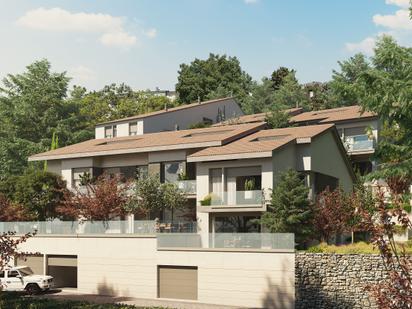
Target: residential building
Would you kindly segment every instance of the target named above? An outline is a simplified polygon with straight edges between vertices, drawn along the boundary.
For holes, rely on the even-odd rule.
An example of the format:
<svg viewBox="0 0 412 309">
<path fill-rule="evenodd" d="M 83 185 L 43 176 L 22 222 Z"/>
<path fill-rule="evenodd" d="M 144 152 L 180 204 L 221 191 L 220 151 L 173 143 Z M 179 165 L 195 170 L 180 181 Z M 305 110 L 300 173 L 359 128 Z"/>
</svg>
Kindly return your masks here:
<svg viewBox="0 0 412 309">
<path fill-rule="evenodd" d="M 158 87 L 156 87 L 155 90 L 148 90 L 147 92 L 151 94 L 151 95 L 158 96 L 163 96 L 169 98 L 171 101 L 175 101 L 177 97 L 177 94 L 175 90 L 163 90 Z"/>
<path fill-rule="evenodd" d="M 29 161 L 47 161 L 48 170 L 62 176 L 70 189 L 81 188 L 83 175 L 98 176 L 104 173 L 120 175 L 125 178 L 135 178 L 147 173 L 159 175 L 161 182 L 175 183 L 187 194 L 188 202 L 185 208 L 173 214 L 167 211 L 157 214 L 162 221 L 197 222 L 197 230 L 193 233 L 178 233 L 156 234 L 155 221 L 137 221 L 131 215 L 126 221 L 100 222 L 45 222 L 0 224 L 0 231 L 13 230 L 20 234 L 36 229 L 39 233 L 22 245 L 21 250 L 41 253 L 23 260 L 15 260 L 18 265 L 29 265 L 38 273 L 52 274 L 60 287 L 76 287 L 80 292 L 151 299 L 181 299 L 198 303 L 266 308 L 294 308 L 295 290 L 294 277 L 294 234 L 268 234 L 256 221 L 267 209 L 271 194 L 281 172 L 292 169 L 300 172 L 313 198 L 327 186 L 334 188 L 339 185 L 345 190 L 351 190 L 354 176 L 347 154 L 335 125 L 330 123 L 266 130 L 266 123 L 253 120 L 249 123 L 150 133 L 100 138 L 30 156 Z M 228 106 L 237 111 L 236 102 L 231 99 L 225 99 Z M 222 110 L 222 105 L 210 103 L 212 111 Z M 165 111 L 155 115 L 159 121 L 169 114 Z M 130 123 L 130 119 L 112 122 L 119 126 L 123 123 Z M 189 119 L 179 118 L 180 124 L 189 123 Z M 142 117 L 144 128 L 149 118 Z M 158 125 L 155 130 L 162 131 L 163 127 Z M 178 114 L 182 117 L 183 107 Z"/>
<path fill-rule="evenodd" d="M 86 173 L 93 177 L 106 173 L 118 174 L 132 178 L 142 173 L 159 174 L 162 182 L 174 182 L 188 194 L 189 202 L 185 210 L 174 214 L 174 220 L 197 220 L 200 232 L 206 235 L 215 231 L 236 232 L 260 232 L 260 226 L 250 223 L 266 210 L 266 204 L 270 197 L 270 191 L 275 185 L 280 172 L 290 168 L 302 173 L 313 197 L 327 186 L 333 188 L 341 185 L 346 191 L 351 189 L 354 177 L 344 149 L 334 125 L 330 124 L 269 130 L 263 130 L 265 123 L 252 123 L 229 126 L 153 133 L 136 136 L 96 139 L 31 156 L 30 161 L 47 161 L 49 170 L 61 175 L 70 189 L 80 185 L 82 176 Z M 229 226 L 227 220 L 241 222 L 240 225 Z M 172 220 L 166 211 L 162 216 L 161 220 Z M 205 205 L 204 199 L 210 197 L 209 205 Z"/>
<path fill-rule="evenodd" d="M 360 106 L 355 105 L 337 108 L 315 111 L 304 112 L 302 108 L 295 108 L 287 110 L 291 117 L 290 119 L 291 125 L 299 126 L 303 126 L 321 124 L 335 124 L 355 170 L 363 175 L 367 174 L 376 168 L 376 162 L 371 158 L 374 152 L 379 139 L 380 121 L 376 114 L 369 112 L 363 112 Z M 260 114 L 244 115 L 228 121 L 216 124 L 215 126 L 227 125 L 233 123 L 245 123 L 264 122 L 267 113 L 258 113 Z"/>
<path fill-rule="evenodd" d="M 170 108 L 166 107 L 162 110 L 111 121 L 98 124 L 95 128 L 95 139 L 120 137 L 140 135 L 149 133 L 180 130 L 186 129 L 192 125 L 201 123 L 212 124 L 234 117 L 238 117 L 244 114 L 234 98 L 219 99 L 182 105 Z"/>
</svg>

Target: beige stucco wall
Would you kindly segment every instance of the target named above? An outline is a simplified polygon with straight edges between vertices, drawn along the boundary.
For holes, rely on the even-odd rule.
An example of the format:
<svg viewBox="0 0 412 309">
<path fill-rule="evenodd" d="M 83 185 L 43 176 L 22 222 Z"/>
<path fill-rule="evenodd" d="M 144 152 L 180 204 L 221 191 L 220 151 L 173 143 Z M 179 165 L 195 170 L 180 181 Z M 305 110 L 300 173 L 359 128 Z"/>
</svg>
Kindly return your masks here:
<svg viewBox="0 0 412 309">
<path fill-rule="evenodd" d="M 276 184 L 278 180 L 281 173 L 289 169 L 297 169 L 297 163 L 299 160 L 297 157 L 296 145 L 293 142 L 279 149 L 273 151 L 273 183 Z"/>
<path fill-rule="evenodd" d="M 117 123 L 105 125 L 102 125 L 96 126 L 95 131 L 95 138 L 97 139 L 101 139 L 105 138 L 105 129 L 104 131 L 105 126 L 108 126 L 116 124 L 117 126 L 117 137 L 129 136 L 129 123 L 131 122 L 135 122 L 137 121 L 137 135 L 139 135 L 143 134 L 144 130 L 143 129 L 143 120 L 130 120 L 132 121 L 120 121 Z"/>
<path fill-rule="evenodd" d="M 174 112 L 170 112 L 163 114 L 159 114 L 155 116 L 144 118 L 144 133 L 148 133 L 172 130 L 175 130 L 176 123 L 181 131 L 191 125 L 203 121 L 204 117 L 211 119 L 215 124 L 219 107 L 222 112 L 225 108 L 226 116 L 228 118 L 244 115 L 239 106 L 234 99 L 228 99 L 226 100 L 210 104 L 200 104 L 194 107 L 186 109 L 182 109 Z"/>
<path fill-rule="evenodd" d="M 332 130 L 325 133 L 312 139 L 311 150 L 312 157 L 311 166 L 312 171 L 335 177 L 339 179 L 339 185 L 346 191 L 352 190 L 353 184 L 353 180 L 350 173 L 351 166 L 349 162 L 347 166 L 348 159 L 345 152 L 339 149 L 337 141 L 339 142 L 338 138 L 333 136 L 334 132 Z"/>
<path fill-rule="evenodd" d="M 259 308 L 294 308 L 294 253 L 261 252 L 253 251 L 246 252 L 178 250 L 157 251 L 155 237 L 47 237 L 37 236 L 30 239 L 20 247 L 21 250 L 49 255 L 53 254 L 62 255 L 78 255 L 78 288 L 79 292 L 154 299 L 157 295 L 157 265 L 198 266 L 198 302 L 203 303 L 252 307 Z M 269 305 L 274 303 L 283 303 L 287 305 L 277 307 Z"/>
</svg>

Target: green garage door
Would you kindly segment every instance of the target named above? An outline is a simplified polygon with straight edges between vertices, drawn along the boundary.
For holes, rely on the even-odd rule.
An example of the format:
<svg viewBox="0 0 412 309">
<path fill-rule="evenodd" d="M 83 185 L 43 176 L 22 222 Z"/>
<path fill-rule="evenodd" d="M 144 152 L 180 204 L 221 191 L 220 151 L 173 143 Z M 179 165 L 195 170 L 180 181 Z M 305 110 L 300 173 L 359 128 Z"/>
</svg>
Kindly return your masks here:
<svg viewBox="0 0 412 309">
<path fill-rule="evenodd" d="M 198 296 L 198 271 L 197 267 L 171 266 L 158 266 L 158 296 L 161 298 L 184 299 L 191 300 L 197 300 Z"/>
<path fill-rule="evenodd" d="M 55 287 L 68 287 L 77 288 L 77 256 L 59 255 L 49 255 L 47 258 L 47 274 L 53 276 L 54 280 Z"/>
<path fill-rule="evenodd" d="M 34 255 L 29 255 L 22 258 L 20 258 L 16 259 L 16 266 L 26 266 L 30 267 L 33 272 L 38 275 L 43 275 L 44 273 L 44 259 L 43 255 L 36 256 Z"/>
</svg>

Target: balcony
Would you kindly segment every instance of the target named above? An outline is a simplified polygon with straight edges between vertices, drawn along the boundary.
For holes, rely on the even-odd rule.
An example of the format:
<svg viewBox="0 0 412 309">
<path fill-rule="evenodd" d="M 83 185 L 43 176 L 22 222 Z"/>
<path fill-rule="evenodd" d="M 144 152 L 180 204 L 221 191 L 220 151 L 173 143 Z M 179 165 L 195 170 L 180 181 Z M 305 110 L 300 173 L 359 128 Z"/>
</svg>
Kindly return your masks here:
<svg viewBox="0 0 412 309">
<path fill-rule="evenodd" d="M 374 151 L 374 140 L 369 137 L 368 135 L 364 134 L 363 135 L 347 136 L 345 139 L 344 143 L 346 148 L 348 152 L 353 154 L 356 153 L 370 153 Z"/>
<path fill-rule="evenodd" d="M 207 196 L 200 202 L 201 206 L 197 209 L 202 212 L 214 212 L 235 210 L 250 211 L 266 211 L 266 206 L 264 196 L 264 192 L 261 190 L 249 190 L 247 191 L 232 191 L 220 193 L 221 194 L 212 193 Z"/>
<path fill-rule="evenodd" d="M 196 180 L 178 180 L 176 183 L 177 187 L 185 193 L 185 194 L 190 195 L 195 195 L 196 193 Z"/>
</svg>

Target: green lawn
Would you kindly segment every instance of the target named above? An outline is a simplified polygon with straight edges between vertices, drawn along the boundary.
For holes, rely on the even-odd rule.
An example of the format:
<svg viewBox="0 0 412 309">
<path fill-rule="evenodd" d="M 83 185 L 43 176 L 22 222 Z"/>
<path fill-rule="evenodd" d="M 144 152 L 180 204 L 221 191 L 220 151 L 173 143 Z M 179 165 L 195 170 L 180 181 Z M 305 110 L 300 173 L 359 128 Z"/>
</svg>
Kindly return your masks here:
<svg viewBox="0 0 412 309">
<path fill-rule="evenodd" d="M 358 242 L 353 244 L 343 245 L 335 246 L 337 245 L 328 245 L 324 243 L 314 246 L 309 248 L 306 252 L 317 253 L 325 253 L 348 254 L 379 254 L 379 250 L 378 250 L 372 246 L 374 245 L 363 242 Z M 409 241 L 403 244 L 398 244 L 399 249 L 404 248 L 406 254 L 412 255 L 412 242 Z"/>
<path fill-rule="evenodd" d="M 108 304 L 93 304 L 85 302 L 77 301 L 54 300 L 54 299 L 41 298 L 24 296 L 20 294 L 0 292 L 0 309 L 166 309 L 159 307 L 139 307 L 126 305 Z"/>
</svg>

